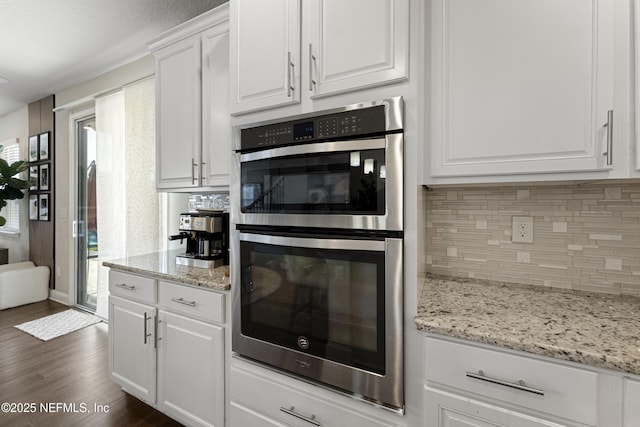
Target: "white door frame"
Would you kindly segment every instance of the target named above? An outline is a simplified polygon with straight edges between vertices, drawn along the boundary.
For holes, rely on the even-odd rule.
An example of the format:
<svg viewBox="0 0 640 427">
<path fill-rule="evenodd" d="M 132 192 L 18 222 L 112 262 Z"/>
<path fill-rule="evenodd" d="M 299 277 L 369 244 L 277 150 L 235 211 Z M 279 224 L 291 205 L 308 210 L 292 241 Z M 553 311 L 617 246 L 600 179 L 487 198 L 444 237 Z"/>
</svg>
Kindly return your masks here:
<svg viewBox="0 0 640 427">
<path fill-rule="evenodd" d="M 70 285 L 69 302 L 69 306 L 79 306 L 77 300 L 78 279 L 77 274 L 78 258 L 78 253 L 75 224 L 77 219 L 78 205 L 78 198 L 77 193 L 79 176 L 77 168 L 78 144 L 78 136 L 76 130 L 76 126 L 77 122 L 90 117 L 95 116 L 95 106 L 91 105 L 79 110 L 73 111 L 69 114 L 69 157 L 70 172 L 69 179 L 69 213 L 67 226 L 72 237 L 71 242 L 71 249 L 74 253 L 69 258 Z"/>
</svg>

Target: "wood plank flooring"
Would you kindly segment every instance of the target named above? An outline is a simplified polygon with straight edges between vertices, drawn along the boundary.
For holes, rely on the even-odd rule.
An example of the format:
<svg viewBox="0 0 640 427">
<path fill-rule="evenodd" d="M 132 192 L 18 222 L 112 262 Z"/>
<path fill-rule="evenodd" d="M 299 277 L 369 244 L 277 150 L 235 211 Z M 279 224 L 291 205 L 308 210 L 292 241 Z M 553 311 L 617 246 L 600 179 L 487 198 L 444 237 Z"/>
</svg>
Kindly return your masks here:
<svg viewBox="0 0 640 427">
<path fill-rule="evenodd" d="M 35 427 L 134 426 L 180 426 L 182 425 L 125 393 L 107 376 L 107 353 L 108 331 L 106 323 L 100 323 L 46 342 L 41 341 L 13 327 L 14 325 L 66 310 L 67 306 L 50 301 L 42 302 L 0 311 L 0 404 L 5 402 L 16 406 L 22 404 L 36 404 L 35 413 L 7 413 L 0 410 L 0 426 Z M 109 412 L 94 412 L 94 404 L 107 408 Z M 42 409 L 41 404 L 48 405 L 49 412 Z"/>
</svg>

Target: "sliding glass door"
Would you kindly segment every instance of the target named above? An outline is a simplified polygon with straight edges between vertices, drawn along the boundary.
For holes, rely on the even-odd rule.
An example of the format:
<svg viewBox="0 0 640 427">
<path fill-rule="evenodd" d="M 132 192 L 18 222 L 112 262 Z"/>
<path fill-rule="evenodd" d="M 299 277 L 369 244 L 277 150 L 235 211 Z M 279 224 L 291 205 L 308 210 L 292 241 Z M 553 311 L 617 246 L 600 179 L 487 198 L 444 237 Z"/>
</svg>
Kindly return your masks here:
<svg viewBox="0 0 640 427">
<path fill-rule="evenodd" d="M 97 303 L 98 291 L 98 263 L 99 243 L 97 223 L 96 172 L 96 122 L 94 115 L 76 121 L 76 145 L 77 207 L 75 226 L 76 244 L 76 304 L 95 312 Z"/>
</svg>

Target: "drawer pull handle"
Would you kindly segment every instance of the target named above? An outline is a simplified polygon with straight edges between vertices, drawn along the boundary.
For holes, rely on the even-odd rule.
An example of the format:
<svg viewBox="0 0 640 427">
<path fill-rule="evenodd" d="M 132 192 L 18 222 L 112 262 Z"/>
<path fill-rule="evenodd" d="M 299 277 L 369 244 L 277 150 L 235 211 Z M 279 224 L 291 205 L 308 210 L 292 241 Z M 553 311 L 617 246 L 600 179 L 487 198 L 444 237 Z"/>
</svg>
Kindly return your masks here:
<svg viewBox="0 0 640 427">
<path fill-rule="evenodd" d="M 144 312 L 144 320 L 143 318 L 144 324 L 143 328 L 144 338 L 143 342 L 146 346 L 147 342 L 147 340 L 152 334 L 148 332 L 147 324 L 148 320 L 152 320 L 152 318 L 148 316 L 147 317 L 147 312 Z"/>
<path fill-rule="evenodd" d="M 292 407 L 288 409 L 283 407 L 280 408 L 280 411 L 297 418 L 303 420 L 316 426 L 321 426 L 320 422 L 316 421 L 315 419 L 315 415 L 311 415 L 311 417 L 308 417 L 298 413 L 294 411 L 294 407 L 292 405 Z"/>
<path fill-rule="evenodd" d="M 195 307 L 196 305 L 196 301 L 187 301 L 182 298 L 171 298 L 171 301 L 174 302 L 192 307 Z"/>
<path fill-rule="evenodd" d="M 129 285 L 122 283 L 124 284 L 116 284 L 115 286 L 128 291 L 134 291 L 136 287 L 133 285 Z"/>
<path fill-rule="evenodd" d="M 478 373 L 466 372 L 466 376 L 471 378 L 496 384 L 512 388 L 523 391 L 542 396 L 544 396 L 544 391 L 539 389 L 534 388 L 527 386 L 523 380 L 520 380 L 516 383 L 498 379 L 486 376 L 482 370 L 479 370 Z"/>
</svg>

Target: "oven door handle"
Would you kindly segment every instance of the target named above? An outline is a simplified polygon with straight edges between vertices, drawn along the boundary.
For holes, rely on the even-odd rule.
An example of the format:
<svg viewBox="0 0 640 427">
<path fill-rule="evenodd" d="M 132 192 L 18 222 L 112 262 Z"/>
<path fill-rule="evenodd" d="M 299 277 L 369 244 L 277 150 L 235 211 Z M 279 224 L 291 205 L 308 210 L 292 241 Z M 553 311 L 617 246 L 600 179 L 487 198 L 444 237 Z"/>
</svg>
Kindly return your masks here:
<svg viewBox="0 0 640 427">
<path fill-rule="evenodd" d="M 244 162 L 267 159 L 277 157 L 282 157 L 294 155 L 311 154 L 346 151 L 381 149 L 385 149 L 388 143 L 389 136 L 381 138 L 347 141 L 336 141 L 297 145 L 285 147 L 281 147 L 244 154 L 240 155 L 240 161 Z"/>
<path fill-rule="evenodd" d="M 364 239 L 327 239 L 291 237 L 262 234 L 247 233 L 241 232 L 239 235 L 239 240 L 248 242 L 293 247 L 317 249 L 357 250 L 360 251 L 373 251 L 384 252 L 389 241 L 397 240 L 402 242 L 402 239 L 386 238 L 384 240 Z"/>
</svg>

